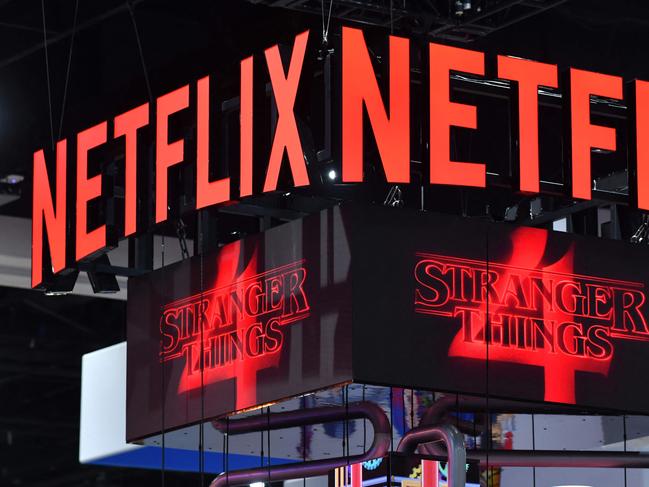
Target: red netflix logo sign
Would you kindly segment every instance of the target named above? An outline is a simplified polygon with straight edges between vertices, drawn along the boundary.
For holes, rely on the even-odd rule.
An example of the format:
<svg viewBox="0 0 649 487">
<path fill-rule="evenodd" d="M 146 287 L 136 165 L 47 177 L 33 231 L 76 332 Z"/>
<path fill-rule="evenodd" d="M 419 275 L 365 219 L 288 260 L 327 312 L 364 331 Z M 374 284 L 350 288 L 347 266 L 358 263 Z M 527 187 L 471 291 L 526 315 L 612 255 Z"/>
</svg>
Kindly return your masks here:
<svg viewBox="0 0 649 487">
<path fill-rule="evenodd" d="M 242 274 L 228 282 L 228 268 L 224 266 L 225 273 L 218 276 L 216 285 L 206 292 L 172 302 L 164 307 L 160 319 L 161 345 L 160 362 L 183 361 L 185 365 L 178 388 L 179 394 L 208 384 L 232 378 L 236 379 L 236 408 L 241 409 L 256 404 L 256 375 L 259 370 L 278 366 L 283 345 L 286 326 L 309 317 L 310 310 L 309 301 L 304 287 L 307 274 L 303 261 L 296 262 L 259 273 L 255 272 L 256 260 L 254 256 Z M 229 261 L 227 255 L 220 262 Z"/>
<path fill-rule="evenodd" d="M 614 356 L 616 339 L 649 341 L 649 334 L 644 307 L 646 299 L 644 284 L 576 274 L 573 270 L 574 246 L 557 261 L 545 266 L 542 260 L 547 241 L 538 230 L 520 228 L 511 235 L 514 251 L 507 263 L 488 262 L 419 252 L 414 270 L 415 285 L 414 306 L 417 313 L 451 319 L 459 325 L 459 330 L 449 347 L 449 356 L 508 362 L 544 367 L 545 373 L 545 400 L 575 404 L 575 371 L 583 371 L 607 376 Z"/>
<path fill-rule="evenodd" d="M 290 59 L 282 59 L 278 45 L 268 47 L 263 54 L 241 60 L 239 68 L 239 159 L 235 170 L 218 179 L 209 178 L 212 166 L 227 167 L 231 161 L 210 159 L 210 149 L 219 145 L 214 120 L 210 120 L 210 107 L 214 103 L 210 75 L 183 86 L 77 133 L 74 148 L 68 152 L 68 139 L 57 141 L 55 155 L 37 149 L 33 156 L 32 287 L 42 286 L 45 278 L 75 266 L 78 261 L 92 260 L 119 238 L 127 238 L 143 230 L 141 221 L 164 222 L 168 219 L 170 170 L 179 165 L 193 164 L 195 209 L 224 204 L 259 193 L 277 190 L 280 172 L 286 166 L 296 187 L 311 185 L 294 111 L 308 50 L 308 30 L 294 38 Z M 371 128 L 379 155 L 378 160 L 388 183 L 411 183 L 411 107 L 416 103 L 411 92 L 413 47 L 410 40 L 390 35 L 386 96 L 382 94 L 363 31 L 342 27 L 340 52 L 341 72 L 341 147 L 342 183 L 363 183 L 366 154 L 364 142 L 365 124 Z M 591 154 L 593 148 L 616 151 L 616 129 L 591 122 L 591 95 L 628 102 L 631 125 L 629 132 L 630 172 L 637 176 L 631 185 L 633 201 L 641 210 L 649 208 L 649 82 L 637 80 L 625 97 L 622 78 L 571 68 L 561 89 L 568 118 L 563 141 L 570 193 L 573 198 L 592 199 Z M 450 78 L 452 71 L 484 78 L 486 62 L 483 52 L 431 43 L 418 47 L 427 59 L 428 106 L 424 117 L 429 130 L 422 142 L 428 153 L 428 180 L 430 184 L 486 188 L 487 182 L 486 162 L 479 157 L 473 162 L 452 159 L 450 133 L 455 127 L 478 130 L 477 106 L 451 101 Z M 556 65 L 505 56 L 496 57 L 497 77 L 511 82 L 518 115 L 512 137 L 518 176 L 511 186 L 524 192 L 539 193 L 539 86 L 559 88 L 559 70 Z M 88 222 L 89 206 L 106 196 L 103 174 L 89 174 L 89 153 L 107 145 L 124 154 L 124 202 L 122 215 L 109 215 L 120 224 L 108 231 L 106 222 Z M 257 135 L 253 130 L 260 115 L 254 106 L 255 66 L 263 65 L 277 108 L 271 145 L 258 155 Z M 155 183 L 151 194 L 138 194 L 137 168 L 143 163 L 137 154 L 143 143 L 155 149 Z M 187 137 L 170 140 L 169 119 L 179 112 L 194 113 L 195 128 L 190 137 L 196 142 L 186 147 Z M 137 201 L 154 200 L 154 215 L 139 215 Z M 143 140 L 145 127 L 153 128 L 147 141 Z M 264 186 L 252 185 L 258 175 Z M 74 182 L 66 176 L 75 173 Z"/>
</svg>

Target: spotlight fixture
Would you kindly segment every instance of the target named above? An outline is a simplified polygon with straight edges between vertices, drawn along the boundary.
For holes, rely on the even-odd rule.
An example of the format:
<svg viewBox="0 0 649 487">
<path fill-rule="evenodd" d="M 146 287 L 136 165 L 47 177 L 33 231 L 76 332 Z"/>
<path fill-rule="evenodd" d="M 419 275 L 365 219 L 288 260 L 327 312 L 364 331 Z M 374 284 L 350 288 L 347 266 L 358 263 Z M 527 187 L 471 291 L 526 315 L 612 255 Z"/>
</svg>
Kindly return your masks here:
<svg viewBox="0 0 649 487">
<path fill-rule="evenodd" d="M 390 189 L 384 201 L 384 206 L 393 207 L 404 207 L 404 201 L 402 197 L 402 192 L 399 186 L 395 186 Z"/>
<path fill-rule="evenodd" d="M 456 0 L 454 3 L 454 12 L 457 17 L 461 17 L 466 11 L 471 10 L 472 6 L 472 4 L 471 0 Z"/>
<path fill-rule="evenodd" d="M 637 243 L 646 244 L 649 240 L 649 215 L 643 214 L 642 217 L 642 221 L 640 225 L 634 233 L 630 240 L 631 243 Z"/>
<path fill-rule="evenodd" d="M 10 203 L 20 198 L 22 191 L 22 187 L 24 180 L 24 176 L 17 174 L 9 174 L 0 178 L 0 206 Z"/>
<path fill-rule="evenodd" d="M 332 169 L 328 171 L 328 178 L 331 180 L 335 180 L 337 175 L 336 171 Z"/>
<path fill-rule="evenodd" d="M 520 205 L 516 204 L 505 209 L 504 217 L 504 221 L 511 222 L 517 221 L 516 220 L 518 216 L 519 206 Z"/>
<path fill-rule="evenodd" d="M 24 180 L 24 176 L 16 174 L 10 174 L 2 178 L 0 178 L 0 183 L 3 183 L 8 184 L 14 186 L 23 182 Z"/>
<path fill-rule="evenodd" d="M 464 14 L 464 4 L 462 0 L 456 0 L 454 3 L 455 14 L 458 18 Z"/>
<path fill-rule="evenodd" d="M 530 202 L 530 206 L 529 215 L 530 219 L 533 219 L 537 217 L 543 213 L 542 201 L 540 197 L 539 197 L 532 199 Z"/>
</svg>

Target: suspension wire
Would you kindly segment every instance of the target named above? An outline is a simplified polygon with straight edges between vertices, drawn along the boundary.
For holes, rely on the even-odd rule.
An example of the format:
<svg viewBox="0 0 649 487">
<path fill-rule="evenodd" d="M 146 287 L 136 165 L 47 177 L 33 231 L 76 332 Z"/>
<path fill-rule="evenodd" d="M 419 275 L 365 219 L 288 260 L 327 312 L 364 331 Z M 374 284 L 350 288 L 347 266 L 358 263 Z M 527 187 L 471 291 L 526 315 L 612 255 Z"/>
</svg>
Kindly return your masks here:
<svg viewBox="0 0 649 487">
<path fill-rule="evenodd" d="M 401 392 L 402 402 L 402 424 L 403 430 L 405 433 L 406 427 L 406 417 L 407 419 L 406 412 L 406 389 L 402 388 Z"/>
<path fill-rule="evenodd" d="M 349 414 L 348 410 L 349 396 L 349 385 L 345 385 L 344 391 L 345 395 L 345 423 L 344 434 L 346 438 L 346 450 L 345 455 L 347 460 L 346 477 L 346 485 L 351 486 L 352 481 L 351 476 L 352 474 L 350 464 L 350 456 L 349 449 L 350 451 L 349 430 L 349 420 L 348 418 Z"/>
<path fill-rule="evenodd" d="M 227 435 L 223 433 L 222 444 L 222 464 L 221 469 L 222 467 L 222 472 L 226 472 L 226 463 L 225 465 L 226 457 L 225 453 L 226 451 L 226 439 Z M 226 418 L 226 431 L 227 429 L 227 416 Z"/>
<path fill-rule="evenodd" d="M 179 217 L 176 221 L 176 234 L 178 238 L 182 259 L 188 259 L 190 256 L 187 244 L 186 235 L 186 231 L 187 227 L 182 218 L 183 217 Z"/>
<path fill-rule="evenodd" d="M 270 417 L 270 406 L 268 406 L 267 409 L 267 425 L 268 429 L 267 436 L 267 440 L 268 462 L 268 481 L 270 485 L 271 479 L 271 440 Z"/>
<path fill-rule="evenodd" d="M 46 77 L 48 98 L 49 114 L 51 145 L 52 150 L 54 150 L 55 146 L 53 122 L 53 112 L 52 101 L 51 86 L 50 73 L 49 60 L 47 36 L 45 5 L 45 0 L 41 0 L 41 1 L 43 32 L 44 49 L 45 57 Z"/>
<path fill-rule="evenodd" d="M 344 420 L 343 419 L 342 426 L 342 456 L 345 456 L 345 430 L 346 424 Z M 342 401 L 341 399 L 341 403 L 343 406 L 345 401 L 344 396 L 344 387 L 342 387 L 341 390 L 341 395 Z"/>
<path fill-rule="evenodd" d="M 226 425 L 225 448 L 225 458 L 224 458 L 226 478 L 226 486 L 229 486 L 229 423 L 230 419 L 229 416 L 226 416 Z"/>
<path fill-rule="evenodd" d="M 326 26 L 325 23 L 325 0 L 321 0 L 321 4 L 322 26 L 322 40 L 325 45 L 328 41 L 328 36 L 332 11 L 334 0 L 330 0 L 329 6 L 329 10 L 327 15 Z"/>
<path fill-rule="evenodd" d="M 325 24 L 324 0 L 321 0 L 321 12 L 322 30 L 322 38 L 323 42 L 326 40 L 325 35 L 326 31 Z"/>
<path fill-rule="evenodd" d="M 146 64 L 141 40 L 133 6 L 132 3 L 133 0 L 127 0 L 126 3 L 134 30 L 137 45 L 145 83 L 150 104 L 153 105 L 154 101 L 148 71 Z M 165 237 L 163 233 L 161 236 L 161 267 L 165 267 Z"/>
<path fill-rule="evenodd" d="M 302 425 L 302 458 L 304 464 L 306 461 L 306 425 Z M 306 399 L 303 395 L 302 399 L 301 397 L 302 405 L 304 408 L 306 405 Z M 303 477 L 303 487 L 306 487 L 306 477 Z"/>
<path fill-rule="evenodd" d="M 624 451 L 626 454 L 627 450 L 627 427 L 626 420 L 627 416 L 623 414 L 623 429 Z M 624 471 L 624 486 L 627 487 L 627 469 L 625 466 Z"/>
<path fill-rule="evenodd" d="M 165 367 L 163 363 L 161 377 L 161 398 L 162 402 L 161 423 L 161 486 L 165 487 L 166 455 L 165 417 L 166 404 L 165 391 Z M 150 102 L 153 103 L 153 98 L 145 62 L 141 43 L 136 21 L 131 3 L 131 0 L 127 0 L 126 5 L 129 11 L 135 34 L 141 63 Z M 164 235 L 162 235 L 162 249 L 161 264 L 163 268 L 165 263 L 164 244 Z M 43 6 L 43 21 L 45 26 L 44 0 L 42 0 Z M 51 96 L 50 99 L 50 125 L 52 125 L 51 108 Z M 202 358 L 201 361 L 201 391 L 203 386 L 202 381 Z M 70 63 L 72 52 L 72 43 L 68 62 Z M 75 6 L 75 30 L 76 24 L 77 9 Z M 46 57 L 47 62 L 47 43 L 45 45 Z M 61 123 L 61 127 L 63 122 L 63 114 L 62 112 Z M 66 92 L 67 90 L 67 77 L 66 75 Z M 203 416 L 203 411 L 201 411 L 201 420 Z M 49 67 L 48 69 L 48 80 L 49 78 Z M 203 475 L 201 470 L 201 476 Z"/>
<path fill-rule="evenodd" d="M 489 392 L 489 345 L 491 338 L 490 300 L 490 296 L 487 287 L 486 314 L 486 331 L 485 335 L 486 343 L 486 359 L 485 363 L 486 385 L 486 416 L 487 426 L 486 430 L 488 435 L 486 449 L 486 461 L 487 483 L 487 487 L 491 487 L 491 479 L 489 463 L 489 453 L 491 448 L 492 438 L 492 424 L 490 412 L 489 401 L 490 397 Z M 487 275 L 489 275 L 490 269 L 489 242 L 489 232 L 487 228 L 485 235 L 485 245 L 486 269 Z"/>
<path fill-rule="evenodd" d="M 349 426 L 349 385 L 345 385 L 345 422 L 346 426 L 345 430 L 346 440 L 346 448 L 347 448 L 346 452 L 347 462 L 349 466 L 350 447 L 349 434 L 350 427 Z"/>
<path fill-rule="evenodd" d="M 204 434 L 205 408 L 205 386 L 204 382 L 205 354 L 204 329 L 206 325 L 206 316 L 202 308 L 203 304 L 204 286 L 204 256 L 202 250 L 200 253 L 200 302 L 198 311 L 200 316 L 199 322 L 200 322 L 200 376 L 201 384 L 199 436 L 199 460 L 200 486 L 204 486 L 205 474 L 205 438 Z M 202 225 L 200 225 L 202 210 L 198 215 L 199 224 L 197 229 L 199 242 L 202 241 Z M 184 241 L 184 222 L 183 225 L 183 237 L 182 241 Z"/>
<path fill-rule="evenodd" d="M 166 411 L 166 398 L 165 389 L 166 385 L 165 374 L 166 369 L 165 362 L 161 362 L 161 427 L 161 486 L 165 487 L 166 457 L 165 415 Z M 162 357 L 163 341 L 161 338 L 160 343 L 160 353 Z"/>
<path fill-rule="evenodd" d="M 330 23 L 332 15 L 332 9 L 334 1 L 335 0 L 331 0 L 330 3 L 327 21 L 327 23 L 325 35 L 326 35 L 325 39 L 328 40 L 329 29 L 330 27 Z"/>
<path fill-rule="evenodd" d="M 141 40 L 133 6 L 131 2 L 133 0 L 127 0 L 126 3 L 130 16 L 132 22 L 139 54 L 140 60 L 142 66 L 144 78 L 148 95 L 149 101 L 152 104 L 154 100 L 152 93 L 148 72 L 145 61 Z"/>
<path fill-rule="evenodd" d="M 390 392 L 389 396 L 390 404 L 390 431 L 391 429 L 390 436 L 390 451 L 392 454 L 393 450 L 393 398 L 393 389 L 391 385 L 390 388 Z"/>
<path fill-rule="evenodd" d="M 410 397 L 411 401 L 411 412 L 410 417 L 411 415 L 411 421 L 410 428 L 414 428 L 414 389 L 411 388 L 411 393 Z"/>
<path fill-rule="evenodd" d="M 132 3 L 132 0 L 127 0 L 126 3 L 133 26 L 134 31 L 144 78 L 150 105 L 153 105 L 154 101 L 147 68 L 144 56 L 144 54 L 136 18 Z M 161 267 L 165 267 L 165 237 L 163 233 L 161 236 Z"/>
<path fill-rule="evenodd" d="M 165 440 L 165 420 L 166 404 L 165 387 L 166 383 L 165 376 L 165 362 L 161 362 L 161 437 L 161 487 L 165 486 L 166 449 Z M 161 338 L 160 343 L 160 354 L 162 355 L 163 340 Z"/>
<path fill-rule="evenodd" d="M 390 385 L 390 392 L 389 397 L 390 405 L 389 403 L 390 409 L 390 451 L 389 460 L 387 466 L 387 487 L 392 487 L 392 464 L 393 442 L 393 389 Z"/>
<path fill-rule="evenodd" d="M 531 416 L 532 418 L 532 450 L 536 452 L 535 439 L 535 416 L 533 412 Z M 537 467 L 533 466 L 533 487 L 536 487 L 536 468 Z"/>
<path fill-rule="evenodd" d="M 263 468 L 264 464 L 265 455 L 264 448 L 264 432 L 263 430 L 264 429 L 260 430 L 260 467 Z M 264 413 L 263 409 L 264 408 L 260 409 L 260 415 L 262 415 L 262 417 Z"/>
<path fill-rule="evenodd" d="M 345 457 L 346 455 L 346 434 L 347 422 L 347 418 L 345 417 L 342 424 L 342 456 Z M 341 390 L 342 397 L 342 401 L 343 407 L 346 403 L 345 396 L 345 387 L 342 387 Z M 345 480 L 347 475 L 348 474 L 347 469 L 345 469 Z M 346 484 L 346 479 L 345 481 L 345 486 Z"/>
<path fill-rule="evenodd" d="M 477 429 L 477 420 L 478 414 L 474 413 L 473 414 L 473 448 L 477 450 L 477 440 L 478 436 Z"/>
<path fill-rule="evenodd" d="M 366 424 L 366 420 L 364 417 L 363 422 L 363 450 L 365 453 L 366 449 L 366 436 L 367 431 Z M 364 384 L 363 383 L 362 392 L 362 400 L 364 403 L 365 399 L 366 385 Z"/>
<path fill-rule="evenodd" d="M 77 26 L 79 0 L 75 0 L 75 4 L 73 18 L 73 26 L 71 36 L 66 73 L 63 95 L 60 118 L 58 136 L 58 140 L 61 140 L 67 98 L 68 88 L 70 78 L 72 57 L 75 37 Z"/>
</svg>

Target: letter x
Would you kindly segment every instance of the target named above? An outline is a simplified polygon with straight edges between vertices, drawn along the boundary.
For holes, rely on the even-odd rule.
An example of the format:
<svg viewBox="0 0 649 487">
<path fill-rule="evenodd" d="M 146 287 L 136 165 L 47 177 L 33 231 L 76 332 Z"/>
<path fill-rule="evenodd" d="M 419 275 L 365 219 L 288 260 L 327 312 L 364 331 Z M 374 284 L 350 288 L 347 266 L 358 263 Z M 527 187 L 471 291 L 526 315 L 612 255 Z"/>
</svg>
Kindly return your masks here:
<svg viewBox="0 0 649 487">
<path fill-rule="evenodd" d="M 304 59 L 309 31 L 296 36 L 287 76 L 284 75 L 284 69 L 277 44 L 266 50 L 265 54 L 275 100 L 278 110 L 278 119 L 269 161 L 264 188 L 264 192 L 276 190 L 280 168 L 284 152 L 286 148 L 295 186 L 304 186 L 309 184 L 303 152 L 293 110 Z"/>
</svg>

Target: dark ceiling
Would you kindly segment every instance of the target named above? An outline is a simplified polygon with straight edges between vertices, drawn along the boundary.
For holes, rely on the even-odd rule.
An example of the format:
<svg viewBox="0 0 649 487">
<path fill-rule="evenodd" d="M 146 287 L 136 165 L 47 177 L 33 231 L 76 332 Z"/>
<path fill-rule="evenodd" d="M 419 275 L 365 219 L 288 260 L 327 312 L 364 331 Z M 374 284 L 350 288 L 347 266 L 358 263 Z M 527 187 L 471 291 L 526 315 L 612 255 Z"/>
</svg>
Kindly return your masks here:
<svg viewBox="0 0 649 487">
<path fill-rule="evenodd" d="M 51 146 L 52 140 L 74 136 L 77 132 L 207 73 L 218 73 L 221 67 L 232 67 L 241 59 L 285 38 L 307 25 L 317 34 L 321 24 L 321 7 L 327 12 L 328 0 L 295 0 L 278 2 L 274 0 L 187 1 L 155 0 L 48 0 L 43 3 L 38 0 L 5 0 L 0 2 L 0 177 L 14 173 L 26 176 L 23 199 L 0 208 L 0 213 L 30 216 L 29 182 L 33 151 Z M 575 67 L 622 75 L 627 79 L 640 78 L 649 79 L 649 63 L 644 62 L 649 33 L 649 4 L 640 1 L 568 0 L 473 0 L 472 9 L 458 19 L 453 13 L 454 1 L 440 0 L 367 0 L 360 2 L 335 0 L 332 14 L 383 24 L 388 31 L 391 17 L 397 34 L 432 38 L 428 32 L 436 32 L 436 38 L 485 50 L 491 53 L 505 53 Z M 347 3 L 369 5 L 365 10 L 343 8 Z M 340 25 L 341 19 L 334 17 L 331 26 L 332 32 Z M 292 9 L 272 8 L 265 5 L 288 4 Z M 390 17 L 389 4 L 395 9 Z"/>
<path fill-rule="evenodd" d="M 85 353 L 125 340 L 125 303 L 121 301 L 68 295 L 54 298 L 32 291 L 0 287 L 0 423 L 0 485 L 40 487 L 69 486 L 126 486 L 159 485 L 161 473 L 152 471 L 113 469 L 80 466 L 78 461 L 81 356 Z M 185 484 L 195 476 L 167 473 L 166 482 L 170 486 Z"/>
<path fill-rule="evenodd" d="M 209 72 L 234 63 L 309 24 L 318 30 L 321 16 L 299 12 L 309 5 L 287 10 L 241 0 L 130 0 L 45 0 L 24 0 L 0 0 L 0 177 L 9 173 L 23 174 L 29 182 L 33 151 L 67 136 Z M 124 340 L 125 306 L 123 302 L 71 296 L 52 298 L 28 291 L 0 287 L 0 485 L 65 486 L 100 485 L 107 486 L 160 485 L 160 473 L 79 466 L 77 462 L 80 358 L 83 353 Z M 627 0 L 569 0 L 546 10 L 538 8 L 542 1 L 483 0 L 475 3 L 485 10 L 502 6 L 495 18 L 479 22 L 495 28 L 469 29 L 475 34 L 464 39 L 467 46 L 625 76 L 649 79 L 649 65 L 646 48 L 649 43 L 649 2 Z M 432 28 L 431 17 L 443 17 L 447 25 L 451 2 L 427 0 L 392 0 L 400 14 L 394 18 L 396 33 L 423 35 Z M 18 201 L 0 208 L 0 213 L 30 217 L 29 191 Z M 385 23 L 389 0 L 369 1 L 370 13 Z M 168 475 L 167 485 L 198 483 L 199 479 Z M 321 3 L 313 0 L 308 8 L 317 10 Z M 452 24 L 445 33 L 462 31 Z M 466 12 L 466 23 L 478 13 Z M 333 19 L 332 30 L 341 22 Z M 531 9 L 535 15 L 523 18 Z"/>
</svg>

